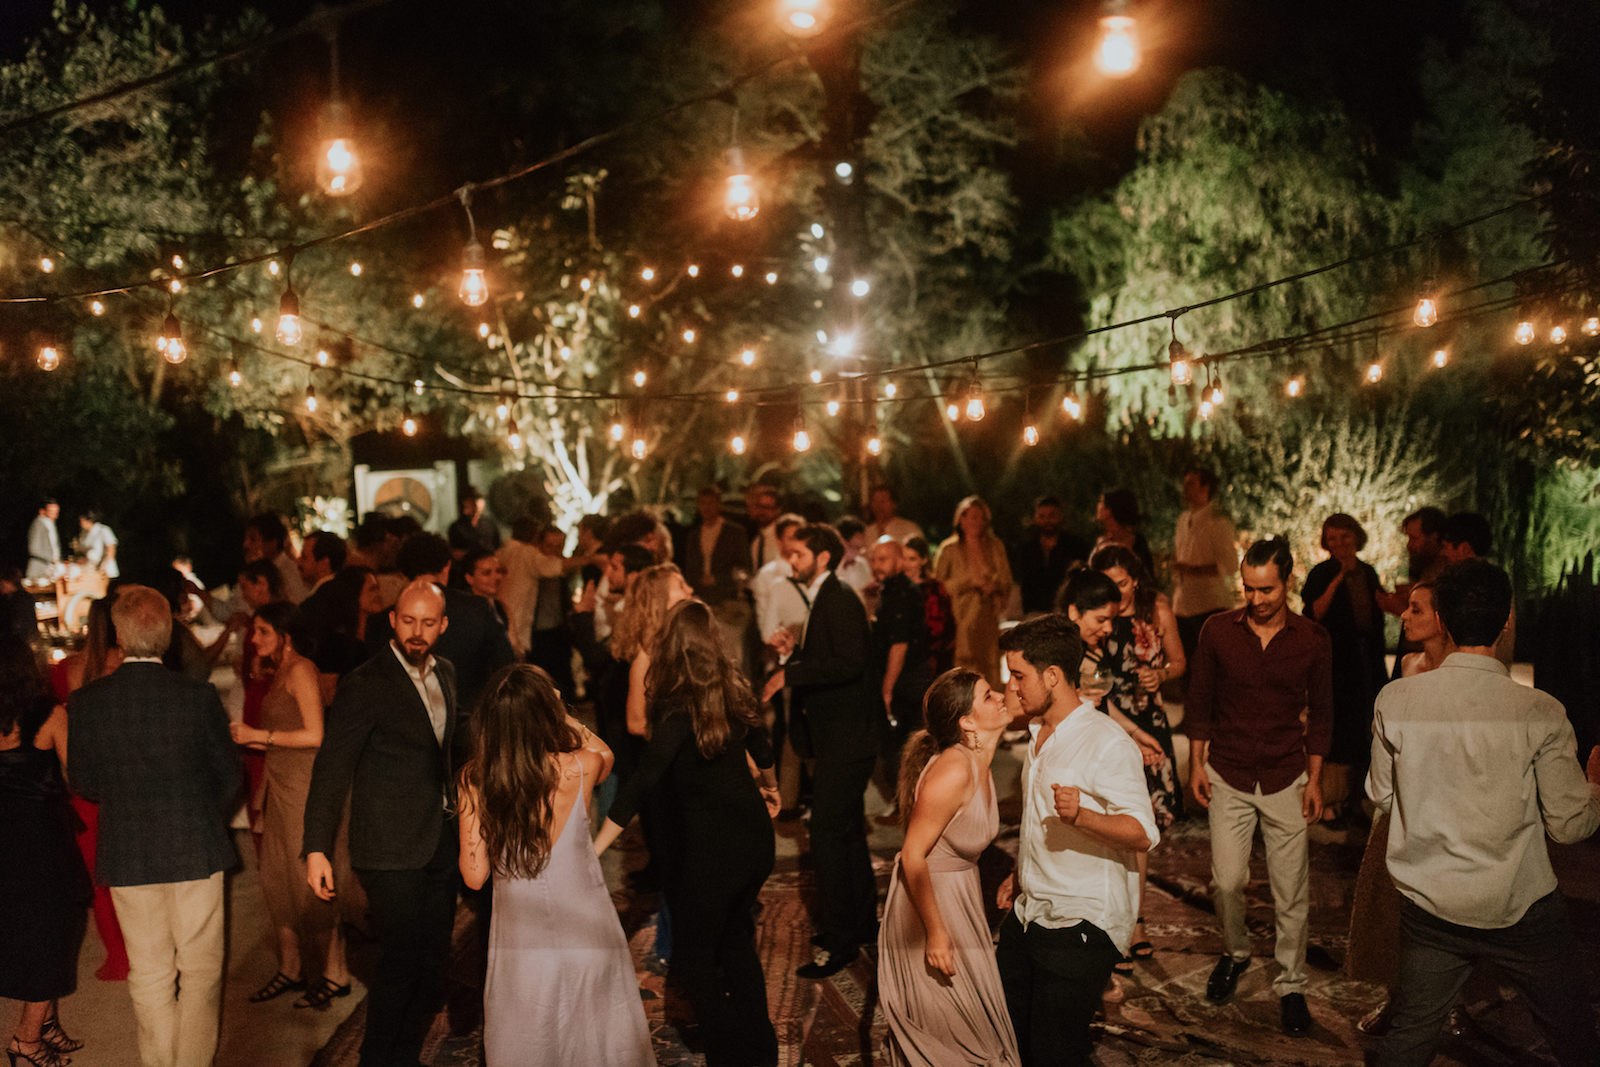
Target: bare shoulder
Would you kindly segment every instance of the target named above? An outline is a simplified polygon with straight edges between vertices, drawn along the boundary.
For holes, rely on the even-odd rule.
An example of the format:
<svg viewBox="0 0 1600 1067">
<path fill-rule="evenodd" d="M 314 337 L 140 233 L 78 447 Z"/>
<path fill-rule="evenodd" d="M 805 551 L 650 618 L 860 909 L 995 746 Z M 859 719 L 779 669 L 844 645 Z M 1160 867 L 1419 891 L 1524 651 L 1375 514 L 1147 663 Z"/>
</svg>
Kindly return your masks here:
<svg viewBox="0 0 1600 1067">
<path fill-rule="evenodd" d="M 962 746 L 957 745 L 945 749 L 934 757 L 924 774 L 922 786 L 923 791 L 949 792 L 963 798 L 977 780 L 972 758 Z"/>
</svg>

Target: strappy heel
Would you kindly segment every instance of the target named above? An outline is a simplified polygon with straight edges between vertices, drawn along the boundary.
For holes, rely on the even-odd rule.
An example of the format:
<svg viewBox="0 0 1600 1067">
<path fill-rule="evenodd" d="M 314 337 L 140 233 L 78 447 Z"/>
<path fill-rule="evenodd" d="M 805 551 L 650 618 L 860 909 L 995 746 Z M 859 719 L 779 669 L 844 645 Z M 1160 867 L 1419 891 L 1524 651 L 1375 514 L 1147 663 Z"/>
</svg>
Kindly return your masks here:
<svg viewBox="0 0 1600 1067">
<path fill-rule="evenodd" d="M 83 1042 L 70 1037 L 61 1026 L 57 1016 L 52 1016 L 42 1024 L 40 1032 L 40 1041 L 57 1053 L 69 1054 L 83 1049 Z"/>
<path fill-rule="evenodd" d="M 11 1067 L 18 1067 L 23 1064 L 33 1067 L 66 1067 L 71 1061 L 43 1041 L 25 1042 L 13 1035 L 6 1048 L 6 1054 Z M 24 1045 L 31 1045 L 35 1048 L 31 1053 L 24 1050 Z"/>
<path fill-rule="evenodd" d="M 294 979 L 279 971 L 266 985 L 251 995 L 248 999 L 250 1003 L 264 1003 L 292 991 L 303 991 L 307 988 L 303 979 Z"/>
<path fill-rule="evenodd" d="M 348 982 L 342 985 L 337 984 L 324 975 L 293 1003 L 294 1008 L 304 1008 L 321 1009 L 327 1006 L 333 999 L 350 995 L 351 986 Z"/>
</svg>

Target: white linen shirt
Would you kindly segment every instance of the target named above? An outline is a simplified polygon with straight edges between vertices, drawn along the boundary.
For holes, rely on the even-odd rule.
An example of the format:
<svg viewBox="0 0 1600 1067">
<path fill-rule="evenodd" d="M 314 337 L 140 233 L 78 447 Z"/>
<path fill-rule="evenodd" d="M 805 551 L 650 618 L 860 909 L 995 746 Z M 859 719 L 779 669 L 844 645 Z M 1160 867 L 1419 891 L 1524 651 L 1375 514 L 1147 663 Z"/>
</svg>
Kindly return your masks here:
<svg viewBox="0 0 1600 1067">
<path fill-rule="evenodd" d="M 1120 952 L 1126 956 L 1137 916 L 1139 885 L 1136 851 L 1115 847 L 1062 821 L 1056 813 L 1053 784 L 1080 788 L 1082 808 L 1102 814 L 1134 816 L 1144 830 L 1152 848 L 1160 839 L 1147 789 L 1140 750 L 1125 731 L 1085 699 L 1058 726 L 1040 747 L 1036 741 L 1043 722 L 1030 721 L 1028 752 L 1022 769 L 1023 814 L 1020 835 L 1014 913 L 1025 928 L 1033 922 L 1055 930 L 1088 921 L 1105 932 Z"/>
<path fill-rule="evenodd" d="M 1190 617 L 1234 607 L 1239 602 L 1232 585 L 1239 563 L 1235 529 L 1230 520 L 1215 511 L 1213 502 L 1208 501 L 1203 507 L 1183 511 L 1177 520 L 1174 541 L 1174 560 L 1178 563 L 1196 566 L 1215 565 L 1217 573 L 1204 575 L 1175 574 L 1172 602 L 1174 613 L 1180 617 Z"/>
<path fill-rule="evenodd" d="M 1480 929 L 1502 929 L 1520 921 L 1530 905 L 1557 888 L 1544 838 L 1574 844 L 1600 829 L 1600 802 L 1577 760 L 1574 731 L 1560 702 L 1546 693 L 1515 683 L 1498 659 L 1459 651 L 1448 656 L 1437 669 L 1390 683 L 1377 696 L 1367 793 L 1377 805 L 1391 811 L 1386 865 L 1397 889 L 1420 908 L 1449 923 Z"/>
</svg>

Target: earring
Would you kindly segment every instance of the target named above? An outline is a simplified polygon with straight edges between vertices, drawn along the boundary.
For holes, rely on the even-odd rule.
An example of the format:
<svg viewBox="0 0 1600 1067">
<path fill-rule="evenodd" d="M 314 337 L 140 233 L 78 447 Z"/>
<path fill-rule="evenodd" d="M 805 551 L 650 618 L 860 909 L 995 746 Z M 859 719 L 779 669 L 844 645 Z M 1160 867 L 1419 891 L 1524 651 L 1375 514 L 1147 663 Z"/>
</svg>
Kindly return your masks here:
<svg viewBox="0 0 1600 1067">
<path fill-rule="evenodd" d="M 964 731 L 964 735 L 966 746 L 974 750 L 978 749 L 979 745 L 979 741 L 977 731 L 968 729 Z"/>
</svg>

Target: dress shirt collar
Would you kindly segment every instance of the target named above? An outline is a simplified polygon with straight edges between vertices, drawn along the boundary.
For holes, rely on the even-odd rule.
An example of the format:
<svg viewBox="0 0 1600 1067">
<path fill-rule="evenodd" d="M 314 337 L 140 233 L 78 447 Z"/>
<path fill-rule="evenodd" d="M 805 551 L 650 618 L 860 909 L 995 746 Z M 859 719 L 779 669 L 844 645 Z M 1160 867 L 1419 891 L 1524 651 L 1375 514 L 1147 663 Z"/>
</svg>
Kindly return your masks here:
<svg viewBox="0 0 1600 1067">
<path fill-rule="evenodd" d="M 159 657 L 134 657 L 131 656 L 123 658 L 122 664 L 143 663 L 148 663 L 162 665 L 164 661 Z"/>
<path fill-rule="evenodd" d="M 1448 655 L 1441 663 L 1440 667 L 1449 666 L 1495 673 L 1509 678 L 1509 669 L 1496 657 L 1464 652 L 1455 652 Z"/>
<path fill-rule="evenodd" d="M 806 598 L 809 604 L 814 604 L 817 596 L 823 584 L 833 575 L 832 571 L 819 569 L 819 573 L 805 588 Z"/>
</svg>

